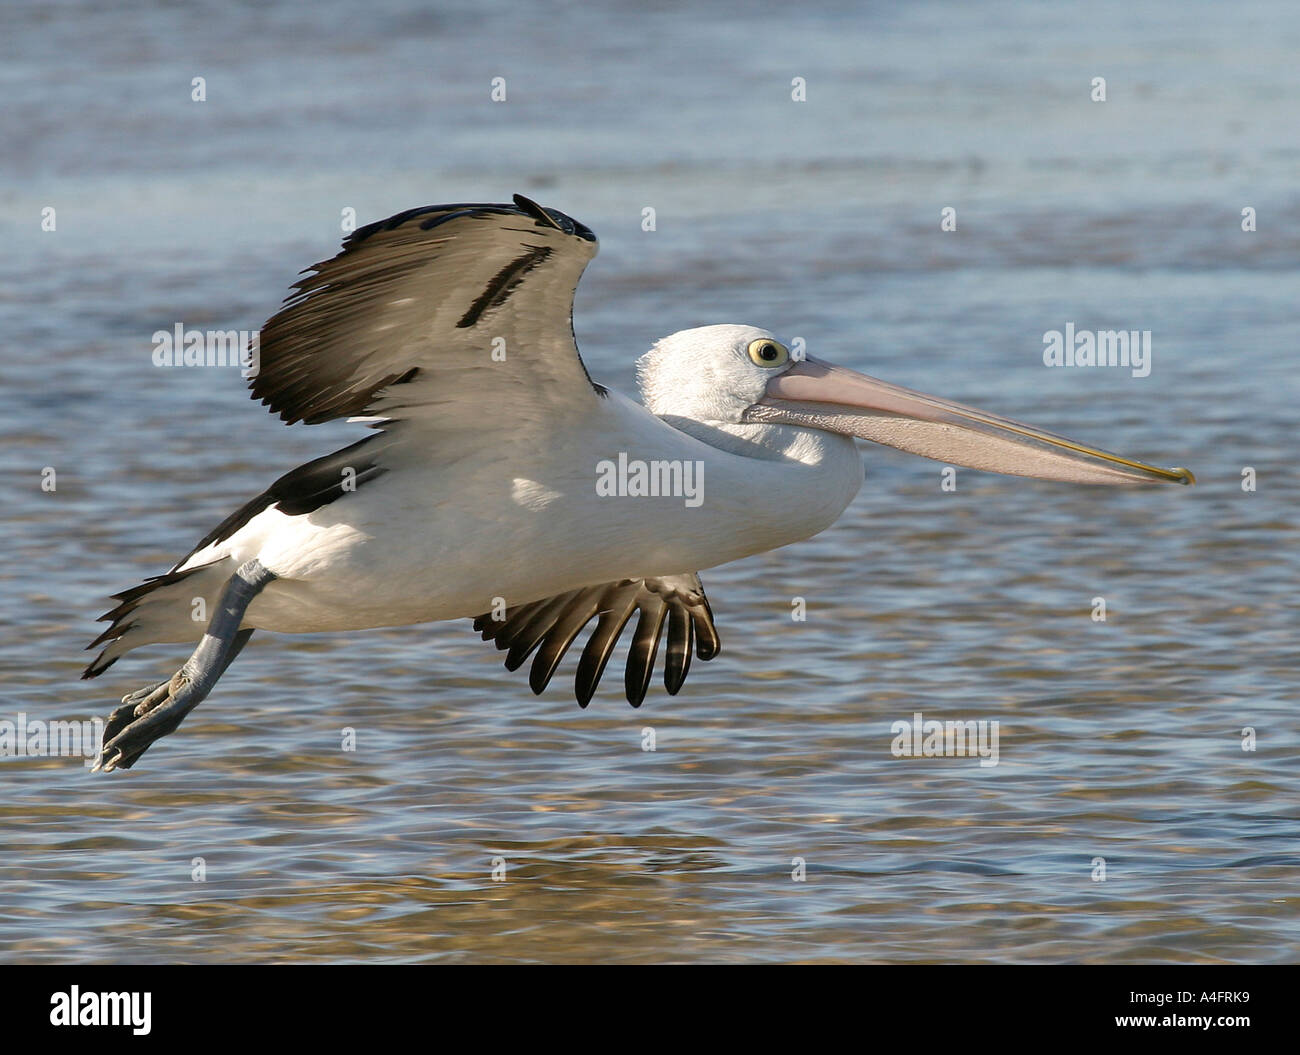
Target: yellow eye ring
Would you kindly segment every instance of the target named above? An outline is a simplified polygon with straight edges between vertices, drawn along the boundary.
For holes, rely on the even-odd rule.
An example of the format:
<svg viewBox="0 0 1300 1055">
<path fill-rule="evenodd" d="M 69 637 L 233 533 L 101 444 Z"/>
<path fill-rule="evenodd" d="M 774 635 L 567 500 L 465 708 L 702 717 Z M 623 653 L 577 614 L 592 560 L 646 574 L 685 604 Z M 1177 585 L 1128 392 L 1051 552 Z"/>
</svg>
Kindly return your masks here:
<svg viewBox="0 0 1300 1055">
<path fill-rule="evenodd" d="M 748 347 L 748 353 L 751 360 L 755 365 L 765 368 L 775 368 L 783 365 L 789 360 L 789 352 L 782 344 L 769 338 L 762 338 L 751 342 Z"/>
</svg>

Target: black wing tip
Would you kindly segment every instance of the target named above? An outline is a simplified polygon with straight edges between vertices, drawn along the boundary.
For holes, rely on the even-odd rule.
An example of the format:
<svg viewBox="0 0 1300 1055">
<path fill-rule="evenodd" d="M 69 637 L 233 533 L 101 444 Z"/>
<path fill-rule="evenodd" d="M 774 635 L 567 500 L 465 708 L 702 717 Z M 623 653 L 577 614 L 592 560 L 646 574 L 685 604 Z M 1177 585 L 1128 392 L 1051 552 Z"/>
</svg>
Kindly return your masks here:
<svg viewBox="0 0 1300 1055">
<path fill-rule="evenodd" d="M 574 694 L 579 707 L 586 709 L 595 695 L 614 647 L 634 613 L 637 617 L 636 629 L 628 653 L 624 684 L 627 701 L 635 708 L 640 707 L 648 693 L 665 628 L 668 641 L 662 678 L 669 695 L 678 695 L 688 675 L 692 654 L 706 662 L 721 651 L 709 604 L 697 577 L 692 576 L 693 588 L 683 593 L 680 583 L 659 579 L 625 580 L 588 587 L 507 610 L 505 619 L 498 621 L 485 614 L 473 618 L 473 627 L 500 650 L 510 649 L 505 664 L 511 672 L 522 667 L 534 650 L 538 650 L 527 679 L 533 694 L 541 696 L 573 642 L 594 617 L 599 621 L 582 651 L 574 681 Z"/>
<path fill-rule="evenodd" d="M 114 657 L 105 661 L 102 654 L 89 664 L 80 676 L 80 680 L 88 680 L 97 677 L 111 667 L 121 657 Z"/>
<path fill-rule="evenodd" d="M 538 224 L 596 244 L 598 239 L 589 227 L 558 210 L 545 207 L 520 194 L 513 194 L 513 203 L 452 203 L 412 208 L 357 228 L 344 239 L 342 246 L 344 250 L 353 248 L 381 232 L 394 230 L 418 218 L 421 230 L 427 231 L 449 221 L 464 217 L 477 218 L 496 215 L 521 215 L 529 217 Z"/>
<path fill-rule="evenodd" d="M 516 192 L 513 196 L 513 201 L 518 210 L 533 218 L 540 225 L 552 227 L 565 233 L 593 243 L 598 241 L 593 231 L 585 225 L 562 212 L 544 206 Z"/>
</svg>

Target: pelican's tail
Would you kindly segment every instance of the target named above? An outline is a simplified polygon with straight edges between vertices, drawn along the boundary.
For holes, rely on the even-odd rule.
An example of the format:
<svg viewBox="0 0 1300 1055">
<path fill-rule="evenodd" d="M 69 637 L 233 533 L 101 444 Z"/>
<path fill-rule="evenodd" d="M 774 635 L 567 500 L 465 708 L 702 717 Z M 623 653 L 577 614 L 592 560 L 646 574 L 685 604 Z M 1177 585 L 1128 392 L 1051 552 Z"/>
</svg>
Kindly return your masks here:
<svg viewBox="0 0 1300 1055">
<path fill-rule="evenodd" d="M 200 639 L 226 582 L 234 570 L 234 560 L 223 558 L 208 564 L 169 572 L 149 579 L 137 586 L 112 596 L 121 603 L 98 619 L 111 624 L 87 648 L 106 646 L 82 673 L 82 679 L 92 678 L 102 673 L 122 655 L 138 647 L 155 643 L 196 641 Z"/>
</svg>

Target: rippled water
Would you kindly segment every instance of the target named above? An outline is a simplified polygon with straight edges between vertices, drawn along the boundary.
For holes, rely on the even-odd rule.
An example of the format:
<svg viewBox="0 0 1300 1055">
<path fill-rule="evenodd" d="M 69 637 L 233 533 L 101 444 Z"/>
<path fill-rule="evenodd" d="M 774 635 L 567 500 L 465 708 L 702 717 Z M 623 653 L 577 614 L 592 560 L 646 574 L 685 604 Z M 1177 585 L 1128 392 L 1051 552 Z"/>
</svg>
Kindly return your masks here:
<svg viewBox="0 0 1300 1055">
<path fill-rule="evenodd" d="M 724 654 L 695 668 L 682 694 L 628 709 L 613 676 L 587 712 L 575 707 L 563 676 L 538 700 L 463 623 L 304 638 L 259 635 L 204 705 L 132 773 L 90 776 L 79 758 L 6 758 L 0 771 L 0 954 L 12 961 L 728 960 L 1285 961 L 1296 959 L 1300 762 L 1295 641 L 1298 577 L 1294 336 L 1300 257 L 1299 19 L 1287 4 L 824 7 L 527 12 L 477 3 L 431 17 L 382 1 L 359 13 L 333 2 L 270 9 L 177 3 L 143 14 L 78 3 L 8 4 L 1 39 L 0 386 L 6 558 L 0 566 L 1 721 L 103 716 L 120 694 L 175 669 L 176 648 L 137 652 L 97 682 L 76 681 L 106 595 L 163 570 L 231 509 L 293 464 L 342 445 L 356 427 L 283 428 L 248 401 L 235 374 L 154 369 L 149 335 L 171 325 L 253 328 L 272 312 L 297 270 L 334 252 L 344 207 L 364 222 L 418 204 L 530 194 L 591 224 L 603 245 L 578 297 L 577 332 L 593 375 L 627 391 L 633 358 L 666 331 L 743 320 L 805 338 L 812 353 L 1166 465 L 1191 466 L 1200 486 L 1116 493 L 963 472 L 945 494 L 938 464 L 864 446 L 869 482 L 839 524 L 816 540 L 705 574 Z M 1042 334 L 1067 324 L 1152 330 L 1153 373 L 1043 368 Z M 892 757 L 892 724 L 914 714 L 1000 722 L 1000 760 Z M 1092 77 L 1107 77 L 1108 102 L 1087 100 Z M 488 101 L 493 76 L 507 78 L 507 103 Z M 959 231 L 938 231 L 939 209 L 951 205 Z M 207 102 L 189 101 L 194 76 L 207 78 Z M 1258 231 L 1240 231 L 1242 207 L 1257 209 Z M 794 76 L 807 78 L 807 103 L 789 99 Z M 57 231 L 40 231 L 42 207 L 57 208 Z M 342 728 L 357 729 L 357 751 L 339 751 Z"/>
</svg>

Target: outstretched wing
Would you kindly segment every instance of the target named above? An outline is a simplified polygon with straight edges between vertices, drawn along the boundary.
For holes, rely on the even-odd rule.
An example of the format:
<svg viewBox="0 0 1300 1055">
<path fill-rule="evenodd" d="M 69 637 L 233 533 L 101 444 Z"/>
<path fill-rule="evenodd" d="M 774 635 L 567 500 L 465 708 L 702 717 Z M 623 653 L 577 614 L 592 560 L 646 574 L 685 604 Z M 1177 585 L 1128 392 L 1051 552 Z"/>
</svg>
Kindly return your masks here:
<svg viewBox="0 0 1300 1055">
<path fill-rule="evenodd" d="M 508 609 L 503 620 L 494 620 L 490 614 L 477 617 L 473 624 L 485 640 L 494 640 L 499 650 L 509 649 L 504 665 L 513 672 L 537 649 L 528 680 L 534 693 L 540 694 L 551 679 L 560 661 L 583 628 L 594 618 L 599 619 L 580 657 L 575 683 L 578 704 L 585 709 L 594 693 L 618 639 L 633 614 L 639 613 L 628 656 L 625 674 L 625 694 L 633 707 L 640 707 L 651 679 L 663 630 L 668 627 L 663 683 L 670 694 L 676 695 L 688 674 L 692 649 L 701 660 L 713 659 L 721 647 L 709 604 L 697 574 L 626 580 L 583 588 Z"/>
<path fill-rule="evenodd" d="M 360 416 L 412 422 L 426 429 L 480 431 L 496 422 L 518 430 L 591 409 L 605 390 L 591 381 L 580 358 L 572 331 L 572 303 L 579 278 L 599 247 L 593 232 L 568 216 L 516 195 L 513 204 L 442 205 L 408 211 L 355 230 L 335 258 L 314 265 L 263 329 L 251 392 L 286 422 L 315 424 L 339 417 Z"/>
</svg>

